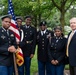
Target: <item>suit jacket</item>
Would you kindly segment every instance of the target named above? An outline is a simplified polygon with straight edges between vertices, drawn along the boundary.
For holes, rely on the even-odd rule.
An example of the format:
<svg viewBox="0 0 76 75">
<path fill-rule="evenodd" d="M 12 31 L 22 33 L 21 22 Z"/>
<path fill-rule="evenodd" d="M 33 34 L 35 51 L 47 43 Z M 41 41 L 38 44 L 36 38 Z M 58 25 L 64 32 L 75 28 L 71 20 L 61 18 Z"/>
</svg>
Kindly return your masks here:
<svg viewBox="0 0 76 75">
<path fill-rule="evenodd" d="M 41 31 L 40 30 L 37 34 L 37 42 L 38 46 L 37 55 L 38 60 L 44 62 L 48 61 L 48 56 L 47 51 L 49 50 L 47 50 L 49 42 L 49 40 L 48 36 L 50 32 L 52 38 L 52 36 L 54 36 L 53 32 L 48 30 L 47 29 L 44 35 L 41 35 Z"/>
<path fill-rule="evenodd" d="M 76 66 L 76 31 L 73 36 L 69 45 L 69 50 L 68 48 L 69 56 L 69 62 L 71 66 Z"/>
<path fill-rule="evenodd" d="M 30 54 L 34 54 L 35 52 L 36 43 L 36 39 L 37 35 L 36 37 L 37 33 L 36 28 L 35 28 L 31 26 L 28 27 L 30 28 L 26 28 L 26 25 L 22 26 L 21 29 L 22 29 L 24 33 L 23 46 L 23 50 L 24 56 L 30 56 Z"/>
<path fill-rule="evenodd" d="M 16 42 L 15 36 L 14 36 L 13 32 L 9 30 L 8 33 L 10 35 L 7 35 L 7 33 L 1 26 L 0 31 L 0 65 L 5 66 L 9 66 L 13 64 L 13 57 L 12 53 L 9 52 L 8 49 L 9 46 L 14 45 L 16 47 L 17 47 Z"/>
<path fill-rule="evenodd" d="M 48 49 L 48 53 L 49 59 L 50 61 L 54 60 L 58 60 L 59 64 L 62 63 L 64 63 L 64 60 L 66 52 L 65 53 L 66 49 L 66 38 L 62 37 L 56 38 L 58 37 L 53 37 L 51 40 L 51 44 L 49 44 Z"/>
</svg>

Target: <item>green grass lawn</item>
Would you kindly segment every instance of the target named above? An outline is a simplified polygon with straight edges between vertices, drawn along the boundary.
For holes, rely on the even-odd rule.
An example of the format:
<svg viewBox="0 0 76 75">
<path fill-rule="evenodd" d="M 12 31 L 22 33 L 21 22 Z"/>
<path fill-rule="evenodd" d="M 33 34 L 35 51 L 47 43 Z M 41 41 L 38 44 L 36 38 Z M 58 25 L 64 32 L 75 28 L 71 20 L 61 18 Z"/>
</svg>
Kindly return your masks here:
<svg viewBox="0 0 76 75">
<path fill-rule="evenodd" d="M 69 65 L 65 65 L 65 69 L 68 70 L 69 69 Z"/>
<path fill-rule="evenodd" d="M 33 75 L 38 71 L 38 67 L 37 58 L 37 46 L 36 49 L 34 57 L 32 58 L 31 65 L 31 75 Z"/>
</svg>

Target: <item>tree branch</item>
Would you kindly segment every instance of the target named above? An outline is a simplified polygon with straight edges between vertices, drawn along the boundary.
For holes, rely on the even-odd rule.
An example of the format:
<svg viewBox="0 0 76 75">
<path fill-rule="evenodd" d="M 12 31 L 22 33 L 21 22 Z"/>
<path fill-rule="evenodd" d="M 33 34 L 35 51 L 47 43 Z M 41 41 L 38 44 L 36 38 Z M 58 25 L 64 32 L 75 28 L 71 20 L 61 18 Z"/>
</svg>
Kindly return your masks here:
<svg viewBox="0 0 76 75">
<path fill-rule="evenodd" d="M 63 4 L 65 5 L 68 0 L 63 0 Z"/>
<path fill-rule="evenodd" d="M 56 4 L 54 0 L 52 0 L 52 1 L 54 5 L 55 6 L 61 11 L 60 7 Z"/>
<path fill-rule="evenodd" d="M 46 18 L 43 19 L 45 20 L 51 15 L 51 11 Z"/>
<path fill-rule="evenodd" d="M 64 0 L 65 4 L 68 0 Z"/>
<path fill-rule="evenodd" d="M 68 10 L 74 1 L 75 0 L 72 0 L 69 5 L 65 10 L 65 12 Z"/>
</svg>

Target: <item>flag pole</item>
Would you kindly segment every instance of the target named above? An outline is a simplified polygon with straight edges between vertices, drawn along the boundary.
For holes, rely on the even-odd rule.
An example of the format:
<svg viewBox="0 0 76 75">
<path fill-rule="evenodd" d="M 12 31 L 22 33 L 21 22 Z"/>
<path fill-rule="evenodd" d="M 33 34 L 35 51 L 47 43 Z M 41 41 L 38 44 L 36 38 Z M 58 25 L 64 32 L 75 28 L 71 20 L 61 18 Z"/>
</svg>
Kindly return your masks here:
<svg viewBox="0 0 76 75">
<path fill-rule="evenodd" d="M 14 65 L 15 75 L 19 75 L 18 72 L 18 70 L 16 62 L 16 58 L 15 53 L 13 53 Z"/>
</svg>

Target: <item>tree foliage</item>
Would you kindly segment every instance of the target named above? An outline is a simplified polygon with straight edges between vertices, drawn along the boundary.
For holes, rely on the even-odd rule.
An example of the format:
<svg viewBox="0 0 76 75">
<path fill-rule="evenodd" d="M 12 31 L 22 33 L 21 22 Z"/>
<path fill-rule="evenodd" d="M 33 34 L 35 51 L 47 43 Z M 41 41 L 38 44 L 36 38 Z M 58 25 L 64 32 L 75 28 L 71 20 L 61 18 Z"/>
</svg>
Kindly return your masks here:
<svg viewBox="0 0 76 75">
<path fill-rule="evenodd" d="M 68 25 L 68 23 L 66 21 L 67 17 L 71 15 L 72 14 L 74 16 L 72 13 L 76 12 L 73 10 L 75 9 L 68 9 L 72 7 L 69 7 L 75 5 L 76 0 L 75 2 L 75 0 L 12 0 L 13 5 L 15 14 L 17 16 L 22 16 L 24 19 L 24 16 L 29 15 L 31 15 L 33 18 L 33 24 L 36 28 L 42 20 L 45 20 L 49 23 L 47 24 L 50 28 L 50 26 L 53 27 L 56 25 L 62 24 L 61 25 L 63 28 L 65 24 Z M 8 1 L 6 0 L 0 0 L 0 5 L 4 6 L 4 8 L 0 11 L 0 15 L 2 15 L 7 14 L 8 10 Z"/>
<path fill-rule="evenodd" d="M 48 0 L 12 0 L 14 8 L 15 15 L 18 16 L 23 16 L 23 17 L 27 15 L 31 15 L 34 19 L 33 20 L 34 22 L 32 23 L 36 25 L 34 26 L 40 25 L 38 24 L 42 21 L 40 20 L 45 20 L 46 19 L 51 15 L 51 11 L 54 7 L 51 1 L 50 0 L 46 1 Z M 5 6 L 5 8 L 3 12 L 3 14 L 7 14 L 8 8 L 8 2 L 5 0 L 3 0 L 3 6 Z"/>
<path fill-rule="evenodd" d="M 65 14 L 67 11 L 67 9 L 68 11 L 70 7 L 75 0 L 58 0 L 60 1 L 56 0 L 52 0 L 53 3 L 56 8 L 60 11 L 60 16 L 61 14 L 60 19 L 60 21 L 63 28 L 64 28 L 65 22 Z"/>
</svg>

